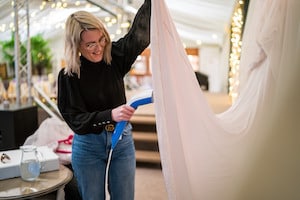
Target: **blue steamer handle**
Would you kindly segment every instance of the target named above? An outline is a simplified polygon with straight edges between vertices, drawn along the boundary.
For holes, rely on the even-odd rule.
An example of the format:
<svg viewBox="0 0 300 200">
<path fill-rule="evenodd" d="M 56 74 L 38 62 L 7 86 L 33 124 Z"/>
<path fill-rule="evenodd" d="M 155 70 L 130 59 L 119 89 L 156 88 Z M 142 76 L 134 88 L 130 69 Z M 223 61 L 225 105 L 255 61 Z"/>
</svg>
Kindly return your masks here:
<svg viewBox="0 0 300 200">
<path fill-rule="evenodd" d="M 117 123 L 113 133 L 112 135 L 111 142 L 112 142 L 111 149 L 114 149 L 117 144 L 120 137 L 127 123 L 127 121 L 121 121 Z M 137 109 L 139 106 L 148 104 L 153 103 L 152 92 L 150 96 L 150 94 L 148 94 L 144 97 L 140 98 L 137 99 L 132 101 L 129 105 L 135 109 Z"/>
</svg>

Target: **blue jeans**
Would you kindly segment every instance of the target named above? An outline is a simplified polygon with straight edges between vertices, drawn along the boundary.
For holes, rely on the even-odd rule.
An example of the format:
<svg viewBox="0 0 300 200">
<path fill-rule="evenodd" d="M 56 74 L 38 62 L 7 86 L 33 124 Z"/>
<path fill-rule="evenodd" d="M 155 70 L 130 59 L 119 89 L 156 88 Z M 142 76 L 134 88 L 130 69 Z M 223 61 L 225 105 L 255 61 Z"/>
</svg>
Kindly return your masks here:
<svg viewBox="0 0 300 200">
<path fill-rule="evenodd" d="M 74 135 L 72 147 L 72 165 L 76 179 L 77 179 L 79 190 L 83 200 L 105 200 L 105 187 L 106 167 L 108 163 L 108 158 L 111 147 L 111 138 L 112 132 L 108 132 L 104 130 L 101 134 Z M 132 127 L 130 123 L 123 130 L 122 136 L 117 145 L 113 151 L 110 165 L 108 173 L 108 187 L 111 200 L 134 200 L 134 187 L 136 163 L 135 158 L 135 149 L 131 131 Z"/>
</svg>

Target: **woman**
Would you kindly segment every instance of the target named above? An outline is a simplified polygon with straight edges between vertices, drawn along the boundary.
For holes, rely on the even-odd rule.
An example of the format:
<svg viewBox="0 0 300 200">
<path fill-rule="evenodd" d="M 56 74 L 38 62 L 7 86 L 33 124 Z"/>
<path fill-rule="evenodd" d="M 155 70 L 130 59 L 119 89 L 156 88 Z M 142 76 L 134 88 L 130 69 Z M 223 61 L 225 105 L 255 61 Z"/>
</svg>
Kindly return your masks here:
<svg viewBox="0 0 300 200">
<path fill-rule="evenodd" d="M 111 145 L 111 135 L 114 129 L 115 124 L 120 121 L 129 121 L 135 110 L 126 104 L 125 90 L 123 78 L 129 71 L 132 65 L 136 59 L 150 43 L 150 28 L 151 0 L 145 0 L 144 4 L 140 8 L 128 33 L 122 38 L 115 42 L 111 42 L 109 35 L 103 24 L 94 16 L 87 12 L 81 11 L 76 12 L 70 15 L 66 22 L 66 30 L 65 47 L 67 67 L 59 72 L 58 79 L 58 107 L 65 121 L 75 133 L 72 146 L 72 166 L 78 183 L 79 191 L 83 199 L 88 200 L 101 200 L 105 199 L 105 184 L 106 168 L 108 160 L 108 155 Z M 122 133 L 122 138 L 114 149 L 108 175 L 108 187 L 111 200 L 129 200 L 134 199 L 135 159 L 135 150 L 131 132 L 131 126 L 129 122 Z"/>
</svg>

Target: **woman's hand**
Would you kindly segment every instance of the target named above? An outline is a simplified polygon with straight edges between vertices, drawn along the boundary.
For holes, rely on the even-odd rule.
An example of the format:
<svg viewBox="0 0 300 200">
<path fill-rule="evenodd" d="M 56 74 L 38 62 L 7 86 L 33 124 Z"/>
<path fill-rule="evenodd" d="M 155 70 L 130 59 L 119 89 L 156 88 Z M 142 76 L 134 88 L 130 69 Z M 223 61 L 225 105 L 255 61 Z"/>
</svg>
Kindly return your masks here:
<svg viewBox="0 0 300 200">
<path fill-rule="evenodd" d="M 113 109 L 112 112 L 112 117 L 113 121 L 117 122 L 124 121 L 129 121 L 132 116 L 134 113 L 135 109 L 132 107 L 128 105 L 124 104 L 118 107 Z"/>
</svg>

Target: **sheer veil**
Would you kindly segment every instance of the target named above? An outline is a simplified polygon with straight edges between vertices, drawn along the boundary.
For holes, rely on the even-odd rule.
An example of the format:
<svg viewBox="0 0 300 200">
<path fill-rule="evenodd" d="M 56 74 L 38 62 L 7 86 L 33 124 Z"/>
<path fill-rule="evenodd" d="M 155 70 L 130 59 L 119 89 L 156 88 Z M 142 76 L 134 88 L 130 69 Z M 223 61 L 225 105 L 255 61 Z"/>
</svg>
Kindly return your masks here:
<svg viewBox="0 0 300 200">
<path fill-rule="evenodd" d="M 239 199 L 300 199 L 300 193 L 297 188 L 300 184 L 300 158 L 298 154 L 300 150 L 300 105 L 300 91 L 296 84 L 300 74 L 300 1 L 296 0 L 252 0 L 250 3 L 243 41 L 241 65 L 241 85 L 237 101 L 227 111 L 216 115 L 209 106 L 204 95 L 199 89 L 198 83 L 166 6 L 164 0 L 154 1 L 152 3 L 151 35 L 151 62 L 152 66 L 155 110 L 160 152 L 164 176 L 169 198 L 173 200 L 178 199 L 230 200 Z"/>
</svg>

